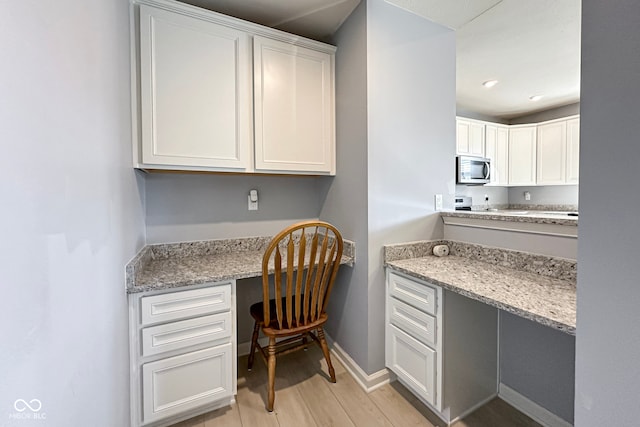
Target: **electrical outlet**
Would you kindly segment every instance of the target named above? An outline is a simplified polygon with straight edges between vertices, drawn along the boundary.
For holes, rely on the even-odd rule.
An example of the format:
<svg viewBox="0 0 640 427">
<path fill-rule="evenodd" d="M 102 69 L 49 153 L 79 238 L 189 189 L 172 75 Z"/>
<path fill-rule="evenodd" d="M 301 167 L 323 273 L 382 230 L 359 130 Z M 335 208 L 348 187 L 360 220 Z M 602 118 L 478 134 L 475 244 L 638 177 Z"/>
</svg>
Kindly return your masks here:
<svg viewBox="0 0 640 427">
<path fill-rule="evenodd" d="M 252 201 L 250 196 L 248 196 L 248 209 L 249 211 L 253 211 L 258 210 L 258 201 Z"/>
<path fill-rule="evenodd" d="M 442 194 L 436 194 L 435 197 L 435 210 L 437 211 L 441 211 L 443 208 L 443 198 Z"/>
<path fill-rule="evenodd" d="M 526 201 L 530 201 L 531 199 L 531 195 L 529 191 L 525 191 L 524 194 L 524 198 Z"/>
</svg>

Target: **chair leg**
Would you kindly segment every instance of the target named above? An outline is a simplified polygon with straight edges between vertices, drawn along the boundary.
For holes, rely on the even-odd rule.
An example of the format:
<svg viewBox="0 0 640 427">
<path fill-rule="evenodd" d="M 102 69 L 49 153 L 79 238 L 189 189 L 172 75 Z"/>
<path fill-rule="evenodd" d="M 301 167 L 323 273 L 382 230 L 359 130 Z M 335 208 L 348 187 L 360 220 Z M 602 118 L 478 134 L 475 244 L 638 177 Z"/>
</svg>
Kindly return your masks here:
<svg viewBox="0 0 640 427">
<path fill-rule="evenodd" d="M 275 347 L 276 343 L 275 337 L 269 337 L 268 354 L 268 398 L 267 409 L 270 413 L 273 411 L 275 396 L 275 385 L 276 351 Z"/>
<path fill-rule="evenodd" d="M 327 363 L 330 377 L 331 378 L 331 382 L 336 383 L 335 371 L 333 367 L 331 362 L 329 349 L 326 340 L 323 328 L 318 328 L 317 330 L 318 334 L 318 338 L 325 358 Z"/>
<path fill-rule="evenodd" d="M 305 332 L 302 336 L 302 342 L 304 345 L 304 351 L 307 351 L 308 349 L 307 345 L 308 341 L 308 334 L 306 333 Z"/>
<path fill-rule="evenodd" d="M 258 321 L 256 321 L 254 327 L 251 344 L 250 351 L 248 358 L 248 370 L 251 371 L 252 369 L 257 342 L 259 335 L 259 329 L 260 325 Z"/>
</svg>

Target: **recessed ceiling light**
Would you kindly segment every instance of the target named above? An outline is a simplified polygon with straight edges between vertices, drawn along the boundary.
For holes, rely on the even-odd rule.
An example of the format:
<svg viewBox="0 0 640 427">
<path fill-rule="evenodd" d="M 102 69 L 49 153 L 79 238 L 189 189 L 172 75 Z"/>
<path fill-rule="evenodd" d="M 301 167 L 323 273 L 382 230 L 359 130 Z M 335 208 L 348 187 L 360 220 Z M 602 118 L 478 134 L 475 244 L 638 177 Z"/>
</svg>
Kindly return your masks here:
<svg viewBox="0 0 640 427">
<path fill-rule="evenodd" d="M 496 85 L 499 82 L 496 80 L 488 80 L 481 84 L 485 87 L 488 88 L 490 88 Z"/>
<path fill-rule="evenodd" d="M 539 101 L 544 96 L 540 95 L 534 95 L 529 97 L 529 100 L 533 102 Z"/>
</svg>

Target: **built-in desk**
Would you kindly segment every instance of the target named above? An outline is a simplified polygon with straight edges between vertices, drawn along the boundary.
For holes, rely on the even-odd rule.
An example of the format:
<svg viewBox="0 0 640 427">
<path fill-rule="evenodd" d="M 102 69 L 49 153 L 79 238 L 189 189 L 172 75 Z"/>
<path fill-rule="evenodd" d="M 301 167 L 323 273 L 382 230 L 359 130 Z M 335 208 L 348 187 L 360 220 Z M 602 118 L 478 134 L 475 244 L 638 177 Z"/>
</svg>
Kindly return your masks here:
<svg viewBox="0 0 640 427">
<path fill-rule="evenodd" d="M 517 406 L 505 396 L 498 370 L 498 309 L 549 327 L 568 335 L 576 335 L 576 262 L 572 260 L 447 240 L 415 242 L 385 246 L 384 253 L 386 272 L 386 364 L 409 389 L 448 423 L 453 423 L 497 395 Z M 527 413 L 547 425 L 570 425 L 565 421 L 543 409 L 536 414 Z M 439 257 L 433 255 L 433 246 L 447 244 L 451 255 Z M 536 374 L 542 378 L 545 372 L 541 371 Z M 547 424 L 542 417 L 553 420 Z"/>
<path fill-rule="evenodd" d="M 157 427 L 165 426 L 232 403 L 237 389 L 237 353 L 236 280 L 262 276 L 262 256 L 272 237 L 256 237 L 151 245 L 145 246 L 126 267 L 126 278 L 129 308 L 131 403 L 131 426 Z M 352 265 L 355 261 L 355 244 L 345 239 L 341 264 Z"/>
</svg>

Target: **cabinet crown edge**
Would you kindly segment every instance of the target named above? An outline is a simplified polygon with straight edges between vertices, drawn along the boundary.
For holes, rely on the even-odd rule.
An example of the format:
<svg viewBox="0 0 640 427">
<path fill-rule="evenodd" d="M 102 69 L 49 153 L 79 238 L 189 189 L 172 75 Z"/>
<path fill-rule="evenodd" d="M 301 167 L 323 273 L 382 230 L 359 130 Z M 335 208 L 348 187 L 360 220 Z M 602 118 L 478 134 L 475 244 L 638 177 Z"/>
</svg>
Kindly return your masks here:
<svg viewBox="0 0 640 427">
<path fill-rule="evenodd" d="M 253 36 L 264 36 L 298 46 L 301 46 L 332 54 L 336 53 L 337 47 L 329 44 L 269 27 L 226 15 L 221 13 L 173 0 L 130 0 L 131 7 L 138 5 L 146 5 L 185 15 L 243 31 L 248 33 Z"/>
</svg>

